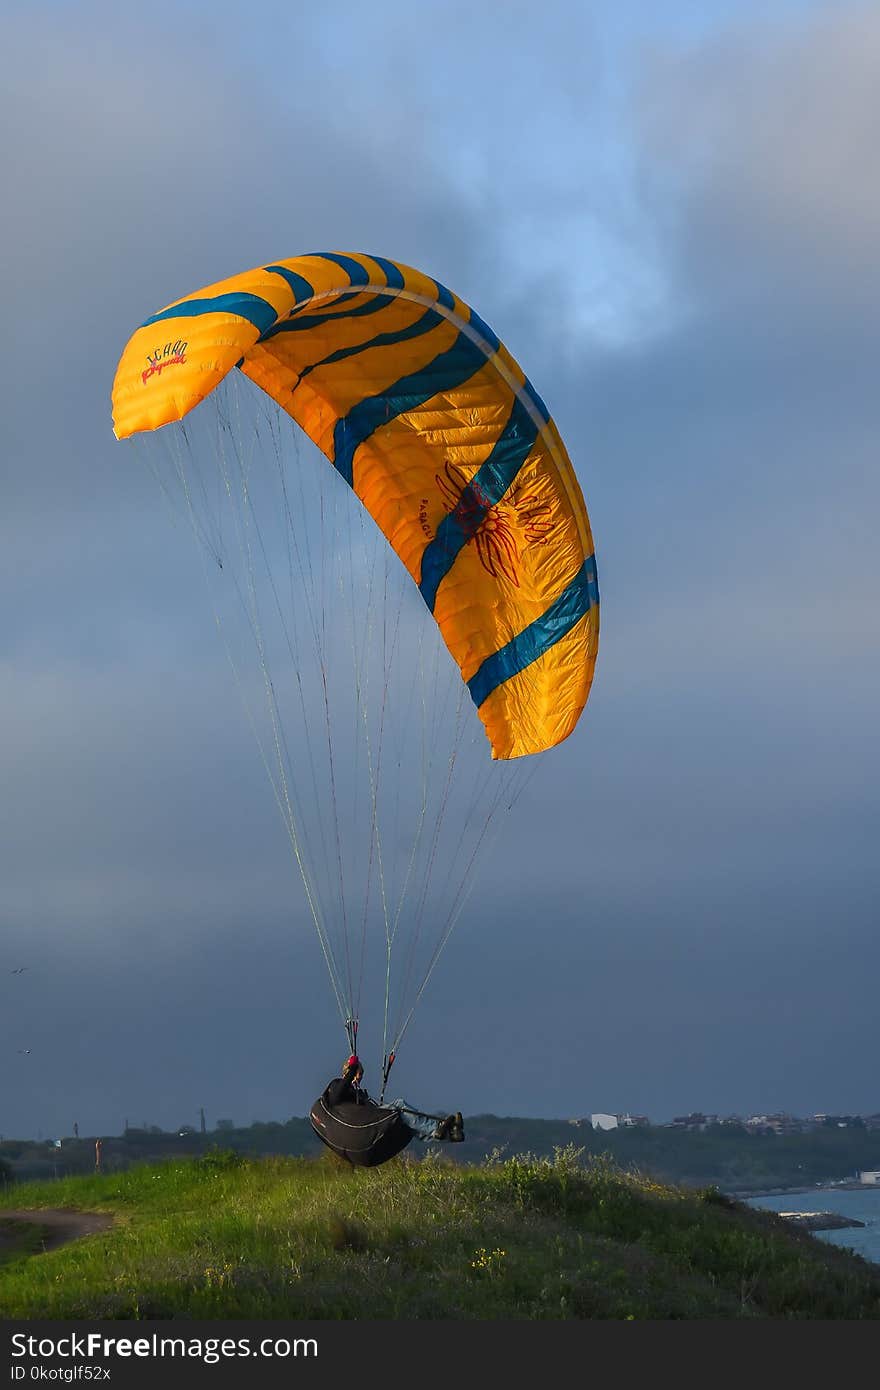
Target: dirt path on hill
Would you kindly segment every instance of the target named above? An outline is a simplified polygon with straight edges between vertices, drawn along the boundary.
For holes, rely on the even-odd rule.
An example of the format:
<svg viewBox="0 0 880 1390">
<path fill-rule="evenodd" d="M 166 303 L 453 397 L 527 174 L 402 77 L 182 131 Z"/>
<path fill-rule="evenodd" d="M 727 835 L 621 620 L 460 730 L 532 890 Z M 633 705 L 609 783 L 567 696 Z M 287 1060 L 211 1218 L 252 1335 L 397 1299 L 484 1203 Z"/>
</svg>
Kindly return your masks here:
<svg viewBox="0 0 880 1390">
<path fill-rule="evenodd" d="M 114 1224 L 114 1218 L 109 1214 L 84 1212 L 73 1210 L 0 1210 L 0 1255 L 15 1249 L 19 1243 L 19 1222 L 41 1227 L 44 1233 L 37 1253 L 53 1250 L 73 1240 L 107 1230 Z"/>
</svg>

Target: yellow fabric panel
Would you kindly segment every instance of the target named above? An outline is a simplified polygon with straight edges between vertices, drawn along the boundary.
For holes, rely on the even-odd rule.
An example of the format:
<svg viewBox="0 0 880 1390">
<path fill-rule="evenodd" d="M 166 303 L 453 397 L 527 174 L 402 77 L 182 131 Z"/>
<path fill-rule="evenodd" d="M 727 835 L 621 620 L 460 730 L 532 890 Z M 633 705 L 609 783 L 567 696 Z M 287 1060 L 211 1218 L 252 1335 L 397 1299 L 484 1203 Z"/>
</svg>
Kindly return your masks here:
<svg viewBox="0 0 880 1390">
<path fill-rule="evenodd" d="M 295 301 L 287 284 L 277 277 L 251 272 L 211 285 L 184 300 L 178 300 L 161 313 L 168 317 L 155 316 L 133 334 L 118 365 L 112 393 L 115 433 L 120 439 L 182 418 L 217 386 L 240 358 L 249 351 L 259 336 L 259 328 L 227 307 L 219 311 L 175 316 L 168 311 L 197 299 L 208 303 L 244 293 L 262 299 L 276 314 L 287 313 Z"/>
<path fill-rule="evenodd" d="M 580 487 L 555 423 L 552 418 L 547 421 L 545 431 L 549 452 L 547 465 L 561 491 L 565 493 L 573 520 L 577 528 L 583 550 L 585 555 L 592 555 L 594 551 L 593 537 L 586 507 Z"/>
<path fill-rule="evenodd" d="M 584 681 L 588 690 L 592 679 L 598 646 L 598 609 L 594 608 L 581 619 L 568 635 L 551 648 L 532 665 L 499 685 L 480 707 L 480 715 L 496 758 L 507 759 L 536 753 L 563 740 L 570 732 L 570 710 L 582 706 Z"/>
<path fill-rule="evenodd" d="M 254 327 L 228 315 L 216 314 L 197 319 L 172 319 L 140 329 L 133 337 L 117 375 L 113 393 L 115 434 L 121 439 L 141 430 L 151 430 L 183 417 L 212 391 L 249 349 L 256 335 Z M 144 388 L 157 377 L 155 387 L 146 395 Z"/>
<path fill-rule="evenodd" d="M 120 362 L 113 391 L 115 428 L 119 437 L 184 417 L 236 365 L 293 417 L 353 487 L 419 586 L 470 689 L 497 757 L 515 757 L 547 747 L 570 734 L 588 697 L 598 641 L 598 605 L 592 537 L 582 494 L 558 431 L 515 360 L 462 301 L 418 270 L 358 253 L 329 253 L 284 260 L 209 286 L 155 315 L 132 336 Z"/>
</svg>

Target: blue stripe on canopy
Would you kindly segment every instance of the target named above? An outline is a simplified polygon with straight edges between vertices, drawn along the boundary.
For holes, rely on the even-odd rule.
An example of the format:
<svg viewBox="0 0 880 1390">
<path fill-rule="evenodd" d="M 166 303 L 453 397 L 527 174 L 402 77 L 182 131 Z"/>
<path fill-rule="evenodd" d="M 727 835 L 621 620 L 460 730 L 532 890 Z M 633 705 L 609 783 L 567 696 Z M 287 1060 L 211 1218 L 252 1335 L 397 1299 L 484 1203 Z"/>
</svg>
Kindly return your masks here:
<svg viewBox="0 0 880 1390">
<path fill-rule="evenodd" d="M 550 415 L 548 410 L 543 400 L 538 394 L 528 379 L 525 379 L 520 389 L 528 398 L 535 407 L 542 420 L 545 424 L 549 423 Z"/>
<path fill-rule="evenodd" d="M 281 276 L 292 290 L 297 304 L 305 302 L 314 297 L 314 288 L 304 277 L 280 265 L 270 265 L 265 267 L 266 271 Z"/>
<path fill-rule="evenodd" d="M 496 335 L 475 310 L 470 309 L 470 322 L 473 327 L 490 345 L 493 351 L 497 351 L 500 347 L 500 341 Z"/>
<path fill-rule="evenodd" d="M 182 317 L 196 317 L 211 313 L 228 313 L 244 319 L 251 323 L 263 334 L 276 320 L 277 312 L 273 306 L 261 297 L 245 292 L 234 292 L 203 299 L 191 299 L 165 309 L 147 319 L 140 327 L 147 327 L 165 320 Z"/>
<path fill-rule="evenodd" d="M 462 385 L 485 364 L 485 353 L 460 333 L 451 348 L 439 355 L 418 371 L 402 378 L 388 387 L 379 395 L 365 398 L 337 421 L 334 432 L 334 464 L 349 484 L 353 485 L 353 458 L 357 448 L 379 428 L 402 414 L 416 409 L 440 393 L 452 390 Z"/>
<path fill-rule="evenodd" d="M 433 281 L 438 293 L 438 302 L 450 310 L 454 310 L 454 297 L 451 291 L 450 291 L 438 281 Z"/>
<path fill-rule="evenodd" d="M 343 269 L 348 275 L 352 286 L 362 286 L 369 283 L 369 273 L 359 262 L 350 257 L 337 253 L 323 252 L 314 254 L 316 258 L 327 260 Z"/>
<path fill-rule="evenodd" d="M 383 257 L 372 255 L 371 258 L 380 268 L 383 272 L 386 278 L 386 282 L 389 287 L 399 289 L 403 287 L 405 282 L 402 272 L 397 265 Z"/>
<path fill-rule="evenodd" d="M 478 708 L 500 684 L 526 669 L 566 635 L 587 612 L 599 603 L 595 556 L 591 555 L 560 595 L 543 614 L 498 651 L 486 658 L 467 684 L 475 704 Z"/>
</svg>

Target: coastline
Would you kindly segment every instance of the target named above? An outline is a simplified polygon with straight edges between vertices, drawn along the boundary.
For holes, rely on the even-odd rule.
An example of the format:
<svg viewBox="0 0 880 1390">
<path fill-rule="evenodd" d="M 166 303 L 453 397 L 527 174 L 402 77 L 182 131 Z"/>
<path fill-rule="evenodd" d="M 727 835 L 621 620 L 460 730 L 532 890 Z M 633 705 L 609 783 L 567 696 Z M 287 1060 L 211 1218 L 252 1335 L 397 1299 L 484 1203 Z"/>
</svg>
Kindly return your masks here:
<svg viewBox="0 0 880 1390">
<path fill-rule="evenodd" d="M 815 1195 L 840 1191 L 855 1191 L 866 1192 L 880 1189 L 877 1184 L 867 1184 L 852 1180 L 841 1182 L 834 1181 L 826 1183 L 793 1187 L 780 1187 L 743 1191 L 725 1192 L 724 1194 L 734 1200 L 748 1200 L 761 1197 L 796 1195 Z"/>
<path fill-rule="evenodd" d="M 874 1264 L 880 1264 L 880 1186 L 849 1181 L 792 1189 L 783 1189 L 735 1199 L 753 1211 L 772 1212 L 781 1217 L 791 1226 L 810 1231 L 817 1238 L 848 1249 Z"/>
</svg>

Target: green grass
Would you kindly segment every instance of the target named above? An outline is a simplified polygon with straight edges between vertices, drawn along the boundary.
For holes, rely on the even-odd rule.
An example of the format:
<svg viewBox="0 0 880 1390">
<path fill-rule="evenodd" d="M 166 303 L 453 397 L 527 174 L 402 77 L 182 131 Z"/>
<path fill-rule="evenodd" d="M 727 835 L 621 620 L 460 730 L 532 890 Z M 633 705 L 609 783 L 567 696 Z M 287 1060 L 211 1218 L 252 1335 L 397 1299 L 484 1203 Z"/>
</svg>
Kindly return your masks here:
<svg viewBox="0 0 880 1390">
<path fill-rule="evenodd" d="M 584 1163 L 581 1152 L 564 1148 L 550 1160 L 527 1155 L 465 1167 L 437 1158 L 394 1161 L 377 1170 L 357 1171 L 327 1158 L 243 1160 L 232 1154 L 0 1190 L 0 1222 L 4 1207 L 72 1207 L 115 1214 L 116 1227 L 45 1254 L 12 1254 L 0 1268 L 0 1316 L 39 1318 L 549 1319 L 880 1318 L 880 1268 L 706 1189 L 702 1192 L 666 1186 L 638 1173 L 621 1171 L 606 1156 Z"/>
</svg>

